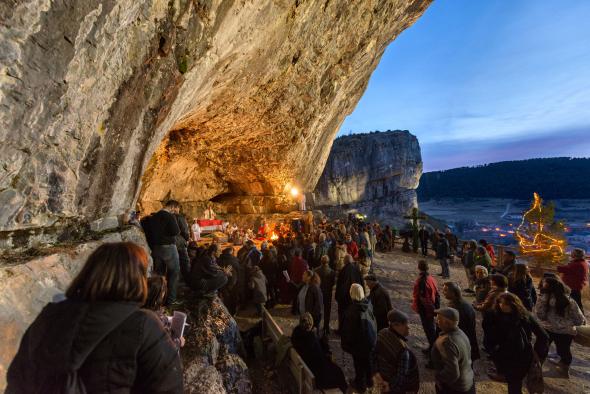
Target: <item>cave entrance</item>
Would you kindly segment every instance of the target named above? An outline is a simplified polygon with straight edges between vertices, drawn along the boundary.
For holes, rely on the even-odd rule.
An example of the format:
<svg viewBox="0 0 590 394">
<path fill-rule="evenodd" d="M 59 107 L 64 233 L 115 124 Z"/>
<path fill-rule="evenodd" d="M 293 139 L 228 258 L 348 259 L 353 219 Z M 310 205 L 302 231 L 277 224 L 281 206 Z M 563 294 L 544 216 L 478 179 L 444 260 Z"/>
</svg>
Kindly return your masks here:
<svg viewBox="0 0 590 394">
<path fill-rule="evenodd" d="M 144 215 L 158 210 L 166 200 L 175 199 L 181 203 L 183 213 L 189 218 L 201 218 L 209 205 L 223 219 L 237 221 L 240 216 L 262 216 L 292 212 L 297 208 L 296 200 L 289 192 L 293 185 L 282 164 L 277 159 L 273 161 L 268 154 L 261 154 L 259 149 L 246 148 L 239 141 L 217 138 L 218 134 L 199 133 L 191 129 L 180 129 L 170 132 L 153 155 L 142 178 L 142 187 L 138 201 L 139 208 Z"/>
</svg>

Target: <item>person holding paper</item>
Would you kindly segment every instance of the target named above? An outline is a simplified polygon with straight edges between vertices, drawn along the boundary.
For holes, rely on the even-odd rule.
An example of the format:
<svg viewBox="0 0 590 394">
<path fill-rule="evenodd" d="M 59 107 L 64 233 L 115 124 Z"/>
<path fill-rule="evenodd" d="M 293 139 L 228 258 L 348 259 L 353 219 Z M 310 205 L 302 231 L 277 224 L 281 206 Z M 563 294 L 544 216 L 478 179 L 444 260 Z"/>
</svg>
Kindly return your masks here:
<svg viewBox="0 0 590 394">
<path fill-rule="evenodd" d="M 146 302 L 143 307 L 156 313 L 156 314 L 162 323 L 166 331 L 174 343 L 177 351 L 186 344 L 183 335 L 174 336 L 171 329 L 172 327 L 172 321 L 164 314 L 163 305 L 165 299 L 167 286 L 165 277 L 157 275 L 148 278 L 148 294 Z"/>
</svg>

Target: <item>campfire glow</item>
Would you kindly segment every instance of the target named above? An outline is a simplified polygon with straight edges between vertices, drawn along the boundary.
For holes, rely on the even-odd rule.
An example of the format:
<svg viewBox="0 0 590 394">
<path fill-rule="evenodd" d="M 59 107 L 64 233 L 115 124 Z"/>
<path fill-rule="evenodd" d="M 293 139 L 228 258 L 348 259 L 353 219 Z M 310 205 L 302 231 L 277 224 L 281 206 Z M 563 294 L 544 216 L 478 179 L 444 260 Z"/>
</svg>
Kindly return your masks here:
<svg viewBox="0 0 590 394">
<path fill-rule="evenodd" d="M 277 240 L 279 238 L 277 234 L 273 231 L 271 234 L 269 239 L 272 241 Z"/>
</svg>

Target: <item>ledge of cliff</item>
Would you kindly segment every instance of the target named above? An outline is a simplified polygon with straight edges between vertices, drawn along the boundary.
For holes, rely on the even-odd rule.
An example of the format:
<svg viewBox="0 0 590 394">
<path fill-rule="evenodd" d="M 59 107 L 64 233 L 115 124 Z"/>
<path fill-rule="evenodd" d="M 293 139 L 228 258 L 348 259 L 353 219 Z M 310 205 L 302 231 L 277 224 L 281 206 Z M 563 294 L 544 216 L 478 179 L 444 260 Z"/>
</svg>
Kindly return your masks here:
<svg viewBox="0 0 590 394">
<path fill-rule="evenodd" d="M 358 212 L 373 218 L 378 218 L 398 225 L 404 222 L 402 216 L 408 214 L 412 208 L 417 206 L 417 198 L 416 191 L 422 171 L 422 163 L 420 147 L 417 138 L 408 131 L 393 131 L 356 134 L 341 137 L 335 140 L 332 146 L 327 163 L 314 191 L 314 207 L 330 215 L 339 215 L 349 212 Z"/>
<path fill-rule="evenodd" d="M 282 192 L 291 184 L 309 192 L 316 184 L 339 126 L 359 100 L 386 46 L 423 13 L 432 0 L 307 1 L 303 0 L 236 1 L 232 0 L 98 0 L 76 1 L 26 0 L 0 3 L 0 195 L 0 231 L 50 227 L 68 220 L 92 221 L 115 217 L 140 202 L 147 210 L 156 209 L 166 197 L 196 206 L 211 199 L 229 210 L 266 211 L 285 210 Z"/>
</svg>

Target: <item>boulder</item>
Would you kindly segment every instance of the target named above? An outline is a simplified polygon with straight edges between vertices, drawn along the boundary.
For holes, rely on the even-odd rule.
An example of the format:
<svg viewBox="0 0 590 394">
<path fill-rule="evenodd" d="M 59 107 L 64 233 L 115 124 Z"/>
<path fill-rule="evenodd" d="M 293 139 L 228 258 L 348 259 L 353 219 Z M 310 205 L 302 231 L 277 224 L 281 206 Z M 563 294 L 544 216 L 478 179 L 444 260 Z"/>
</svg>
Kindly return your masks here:
<svg viewBox="0 0 590 394">
<path fill-rule="evenodd" d="M 231 393 L 249 393 L 253 390 L 247 367 L 242 358 L 244 354 L 242 341 L 237 323 L 220 300 L 216 297 L 212 299 L 206 298 L 197 298 L 193 299 L 189 298 L 190 309 L 194 314 L 190 316 L 194 319 L 185 335 L 186 345 L 182 353 L 184 366 L 192 370 L 196 368 L 208 368 L 209 373 L 213 374 L 212 367 L 217 371 L 223 383 L 224 392 Z M 185 386 L 197 393 L 203 379 L 199 376 L 187 373 L 185 375 Z M 192 376 L 197 376 L 196 382 Z M 199 367 L 194 367 L 195 363 Z"/>
<path fill-rule="evenodd" d="M 314 206 L 329 215 L 335 216 L 350 212 L 358 212 L 376 218 L 398 224 L 403 222 L 403 216 L 410 213 L 412 208 L 417 206 L 416 190 L 422 171 L 422 163 L 420 147 L 417 138 L 407 131 L 386 131 L 346 136 L 336 139 L 332 147 L 327 163 L 314 191 Z"/>
</svg>

